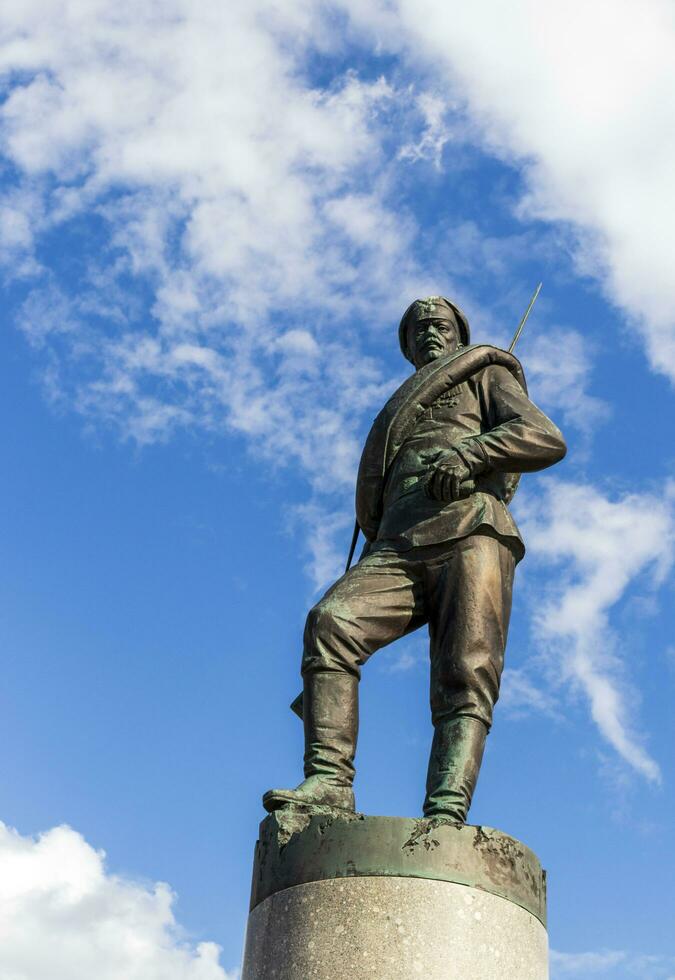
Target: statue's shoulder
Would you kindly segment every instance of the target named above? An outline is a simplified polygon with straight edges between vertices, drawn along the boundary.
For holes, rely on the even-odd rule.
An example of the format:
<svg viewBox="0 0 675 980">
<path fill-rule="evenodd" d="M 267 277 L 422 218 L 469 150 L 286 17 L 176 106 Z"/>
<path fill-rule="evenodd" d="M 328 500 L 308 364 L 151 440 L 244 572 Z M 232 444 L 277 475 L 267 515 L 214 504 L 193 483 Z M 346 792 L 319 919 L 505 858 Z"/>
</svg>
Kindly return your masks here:
<svg viewBox="0 0 675 980">
<path fill-rule="evenodd" d="M 496 385 L 500 385 L 517 383 L 526 390 L 525 374 L 519 362 L 517 364 L 511 364 L 501 363 L 489 360 L 485 365 L 479 368 L 473 376 L 473 380 L 477 383 L 489 387 Z"/>
<path fill-rule="evenodd" d="M 437 370 L 442 371 L 447 375 L 451 384 L 458 384 L 471 378 L 477 378 L 481 376 L 492 378 L 505 377 L 504 372 L 508 372 L 527 393 L 527 387 L 525 375 L 521 363 L 512 353 L 496 346 L 485 344 L 474 344 L 458 350 L 438 364 Z"/>
</svg>

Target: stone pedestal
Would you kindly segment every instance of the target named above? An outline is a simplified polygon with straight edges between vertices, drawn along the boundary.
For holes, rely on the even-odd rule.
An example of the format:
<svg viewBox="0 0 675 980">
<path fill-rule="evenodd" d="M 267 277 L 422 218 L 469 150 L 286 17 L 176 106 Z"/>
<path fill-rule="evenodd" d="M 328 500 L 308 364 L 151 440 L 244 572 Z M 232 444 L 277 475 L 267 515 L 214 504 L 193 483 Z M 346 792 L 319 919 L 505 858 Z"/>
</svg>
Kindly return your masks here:
<svg viewBox="0 0 675 980">
<path fill-rule="evenodd" d="M 513 838 L 487 827 L 436 825 L 434 821 L 360 815 L 310 814 L 294 810 L 275 814 L 263 820 L 255 854 L 250 916 L 248 923 L 242 980 L 475 980 L 548 980 L 547 939 L 545 924 L 545 874 L 533 852 Z"/>
</svg>

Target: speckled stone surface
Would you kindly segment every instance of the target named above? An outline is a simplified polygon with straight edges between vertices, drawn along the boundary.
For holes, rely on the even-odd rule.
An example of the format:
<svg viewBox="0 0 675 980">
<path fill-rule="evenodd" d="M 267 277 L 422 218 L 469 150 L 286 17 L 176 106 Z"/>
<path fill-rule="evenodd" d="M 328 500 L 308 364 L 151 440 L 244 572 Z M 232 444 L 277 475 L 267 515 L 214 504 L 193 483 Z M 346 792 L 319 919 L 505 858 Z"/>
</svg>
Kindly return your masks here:
<svg viewBox="0 0 675 980">
<path fill-rule="evenodd" d="M 539 920 L 523 907 L 489 892 L 455 882 L 386 876 L 369 876 L 314 881 L 289 887 L 268 897 L 254 908 L 249 917 L 242 980 L 416 980 L 548 980 L 547 932 Z"/>
</svg>

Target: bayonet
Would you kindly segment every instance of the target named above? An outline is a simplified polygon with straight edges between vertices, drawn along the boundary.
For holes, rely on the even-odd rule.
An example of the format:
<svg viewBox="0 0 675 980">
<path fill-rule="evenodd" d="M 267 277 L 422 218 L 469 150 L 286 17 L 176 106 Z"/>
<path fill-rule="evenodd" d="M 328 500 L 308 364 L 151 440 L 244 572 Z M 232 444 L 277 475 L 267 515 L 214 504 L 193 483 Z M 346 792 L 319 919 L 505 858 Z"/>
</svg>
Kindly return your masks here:
<svg viewBox="0 0 675 980">
<path fill-rule="evenodd" d="M 536 288 L 524 313 L 521 319 L 508 350 L 509 353 L 512 353 L 519 338 L 536 300 L 542 287 L 542 282 L 540 282 Z"/>
</svg>

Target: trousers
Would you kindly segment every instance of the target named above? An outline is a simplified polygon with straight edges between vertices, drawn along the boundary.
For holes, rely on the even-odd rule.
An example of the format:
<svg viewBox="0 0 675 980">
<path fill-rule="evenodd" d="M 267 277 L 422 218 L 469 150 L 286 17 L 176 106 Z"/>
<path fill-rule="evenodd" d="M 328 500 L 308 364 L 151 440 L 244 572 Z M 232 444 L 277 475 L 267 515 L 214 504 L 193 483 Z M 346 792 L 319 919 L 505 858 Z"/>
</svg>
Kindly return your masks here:
<svg viewBox="0 0 675 980">
<path fill-rule="evenodd" d="M 490 729 L 494 705 L 498 699 L 512 600 L 512 589 L 516 558 L 510 547 L 492 534 L 479 531 L 464 538 L 400 552 L 385 542 L 376 542 L 369 552 L 331 587 L 307 615 L 302 663 L 303 677 L 314 672 L 346 672 L 360 679 L 361 668 L 375 651 L 427 624 L 430 638 L 430 703 L 433 724 L 459 716 L 476 717 Z"/>
</svg>

